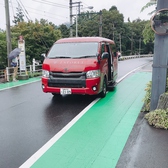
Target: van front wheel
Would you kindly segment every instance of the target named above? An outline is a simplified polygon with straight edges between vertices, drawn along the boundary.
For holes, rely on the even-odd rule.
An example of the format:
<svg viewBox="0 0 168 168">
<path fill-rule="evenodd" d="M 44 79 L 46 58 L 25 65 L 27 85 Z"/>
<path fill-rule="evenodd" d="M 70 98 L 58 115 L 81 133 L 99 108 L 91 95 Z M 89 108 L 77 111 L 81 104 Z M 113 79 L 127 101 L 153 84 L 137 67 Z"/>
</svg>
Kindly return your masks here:
<svg viewBox="0 0 168 168">
<path fill-rule="evenodd" d="M 103 98 L 106 96 L 107 88 L 107 84 L 105 79 L 104 78 L 101 94 L 100 92 L 100 97 Z"/>
</svg>

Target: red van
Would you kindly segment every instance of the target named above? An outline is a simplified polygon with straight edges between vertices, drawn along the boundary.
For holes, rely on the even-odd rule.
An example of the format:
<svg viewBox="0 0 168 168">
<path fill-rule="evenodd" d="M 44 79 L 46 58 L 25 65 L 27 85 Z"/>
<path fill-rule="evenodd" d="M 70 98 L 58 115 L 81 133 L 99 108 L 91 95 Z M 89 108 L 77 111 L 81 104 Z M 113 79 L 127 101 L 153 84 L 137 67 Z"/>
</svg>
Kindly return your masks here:
<svg viewBox="0 0 168 168">
<path fill-rule="evenodd" d="M 95 95 L 99 94 L 101 97 L 105 97 L 107 89 L 114 87 L 117 77 L 118 62 L 118 58 L 117 53 L 115 49 L 115 45 L 114 41 L 106 38 L 98 37 L 76 37 L 74 38 L 66 38 L 58 40 L 54 44 L 51 48 L 44 61 L 42 67 L 42 88 L 44 92 L 48 92 L 54 95 L 59 94 L 64 95 L 68 94 Z"/>
</svg>

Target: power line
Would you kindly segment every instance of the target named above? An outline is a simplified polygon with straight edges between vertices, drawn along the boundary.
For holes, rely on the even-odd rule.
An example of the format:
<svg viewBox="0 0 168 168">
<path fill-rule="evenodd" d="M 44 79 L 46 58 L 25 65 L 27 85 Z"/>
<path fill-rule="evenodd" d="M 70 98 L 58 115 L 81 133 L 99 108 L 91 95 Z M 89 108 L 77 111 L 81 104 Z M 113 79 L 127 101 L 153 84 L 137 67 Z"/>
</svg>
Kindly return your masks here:
<svg viewBox="0 0 168 168">
<path fill-rule="evenodd" d="M 10 0 L 11 4 L 13 15 L 14 17 L 14 12 L 12 0 L 11 1 Z"/>
<path fill-rule="evenodd" d="M 24 5 L 24 8 L 27 12 L 29 15 L 30 12 L 39 15 L 37 16 L 42 16 L 45 12 L 45 17 L 53 19 L 52 18 L 59 20 L 63 20 L 62 18 L 66 19 L 65 20 L 66 21 L 68 17 L 67 17 L 60 15 L 55 15 L 54 13 L 48 12 L 41 10 L 32 8 L 28 6 L 22 4 L 23 7 Z M 12 3 L 16 5 L 14 6 L 17 7 L 16 3 Z M 30 14 L 28 20 L 31 20 L 29 19 L 30 17 L 31 19 Z M 30 9 L 28 10 L 25 9 Z M 29 11 L 29 14 L 28 12 Z M 34 12 L 35 11 L 37 12 Z M 25 15 L 25 12 L 24 13 Z M 55 17 L 52 17 L 53 16 Z"/>
<path fill-rule="evenodd" d="M 62 8 L 68 8 L 70 7 L 66 5 L 60 4 L 53 2 L 45 0 L 40 0 L 42 1 L 38 0 L 32 0 L 34 1 L 45 4 L 55 6 Z"/>
<path fill-rule="evenodd" d="M 44 14 L 44 12 L 48 14 L 55 15 L 54 13 L 48 12 L 41 10 L 39 10 L 26 6 L 28 8 L 36 11 L 43 12 Z M 56 15 L 63 18 L 65 18 L 65 16 L 60 15 Z M 35 12 L 31 12 L 34 13 L 35 13 Z M 51 17 L 54 18 L 56 17 Z M 36 13 L 36 14 L 37 14 L 38 13 Z"/>
<path fill-rule="evenodd" d="M 19 0 L 25 12 L 25 14 L 28 20 L 31 20 L 31 18 L 25 7 L 24 7 L 23 3 L 21 2 L 21 0 Z M 26 15 L 26 14 L 28 14 Z M 28 15 L 28 16 L 27 16 Z M 30 18 L 30 19 L 29 19 Z"/>
</svg>

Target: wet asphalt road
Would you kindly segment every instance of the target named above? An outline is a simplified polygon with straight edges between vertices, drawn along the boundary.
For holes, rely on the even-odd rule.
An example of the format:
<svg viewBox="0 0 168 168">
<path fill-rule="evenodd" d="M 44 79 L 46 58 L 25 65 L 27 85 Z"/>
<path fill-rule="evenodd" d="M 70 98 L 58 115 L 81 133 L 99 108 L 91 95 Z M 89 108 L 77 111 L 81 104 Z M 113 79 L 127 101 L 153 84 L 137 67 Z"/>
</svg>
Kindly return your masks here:
<svg viewBox="0 0 168 168">
<path fill-rule="evenodd" d="M 59 97 L 55 98 L 50 94 L 46 94 L 41 91 L 41 82 L 36 82 L 31 84 L 9 89 L 8 90 L 0 91 L 0 151 L 1 154 L 0 159 L 0 168 L 17 168 L 24 162 L 42 146 L 59 131 L 70 121 L 84 109 L 88 105 L 95 99 L 95 96 L 81 96 L 77 95 L 71 96 Z M 135 68 L 146 63 L 150 62 L 152 58 L 143 58 L 135 59 L 123 61 L 119 62 L 119 78 L 120 78 Z"/>
</svg>

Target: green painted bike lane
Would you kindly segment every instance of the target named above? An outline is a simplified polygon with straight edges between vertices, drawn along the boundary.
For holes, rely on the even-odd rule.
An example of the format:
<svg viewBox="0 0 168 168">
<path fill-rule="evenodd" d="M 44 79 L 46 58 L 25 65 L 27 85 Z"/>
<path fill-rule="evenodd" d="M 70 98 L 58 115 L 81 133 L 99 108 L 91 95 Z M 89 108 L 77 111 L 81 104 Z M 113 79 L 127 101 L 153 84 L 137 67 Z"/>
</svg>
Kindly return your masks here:
<svg viewBox="0 0 168 168">
<path fill-rule="evenodd" d="M 66 132 L 37 160 L 34 155 L 35 162 L 30 165 L 23 164 L 24 167 L 41 168 L 115 168 L 115 167 L 125 145 L 127 140 L 141 109 L 143 105 L 142 99 L 144 98 L 146 85 L 151 79 L 151 73 L 147 72 L 138 72 L 129 77 L 118 84 L 113 92 L 109 92 L 105 98 L 101 99 L 94 105 Z"/>
</svg>

